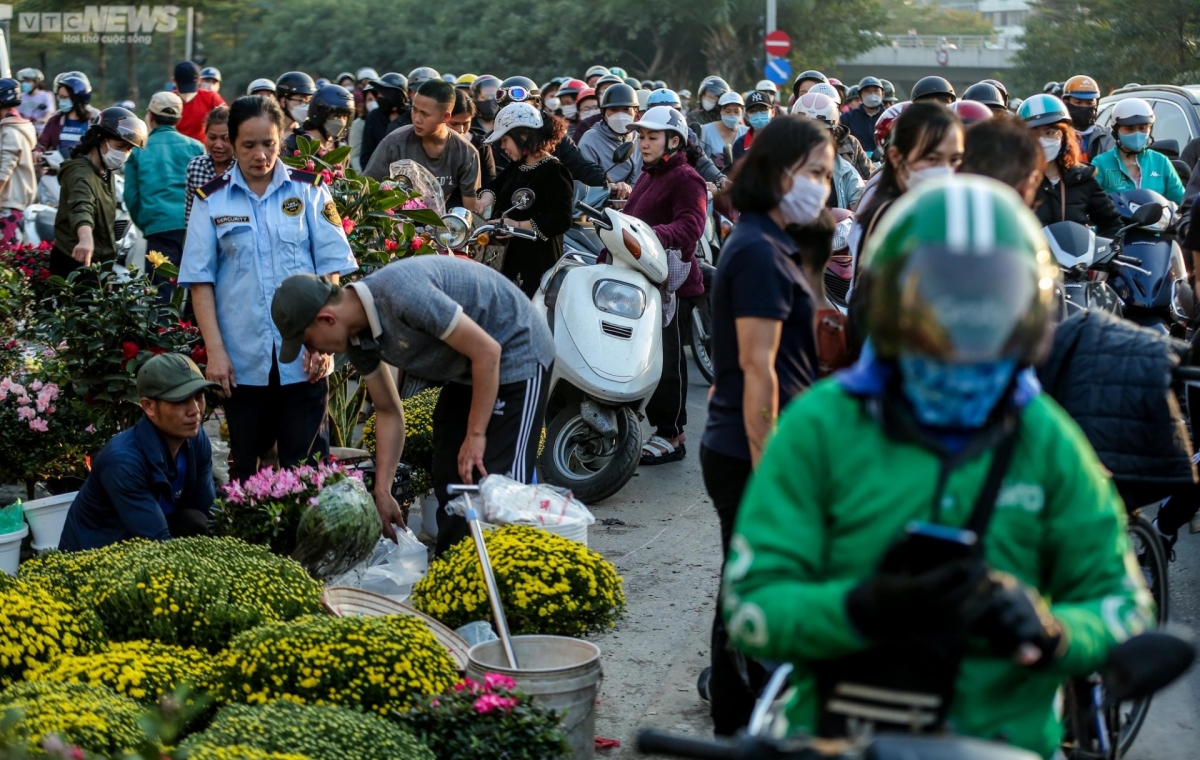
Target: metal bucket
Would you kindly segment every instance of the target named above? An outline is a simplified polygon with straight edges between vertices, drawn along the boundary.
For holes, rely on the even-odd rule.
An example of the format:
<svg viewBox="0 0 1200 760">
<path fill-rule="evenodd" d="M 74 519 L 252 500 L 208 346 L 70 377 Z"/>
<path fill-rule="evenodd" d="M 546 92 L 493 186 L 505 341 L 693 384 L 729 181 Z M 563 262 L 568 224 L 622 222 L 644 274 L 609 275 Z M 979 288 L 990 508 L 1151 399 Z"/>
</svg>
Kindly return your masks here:
<svg viewBox="0 0 1200 760">
<path fill-rule="evenodd" d="M 532 697 L 538 706 L 558 711 L 574 760 L 591 760 L 594 756 L 595 720 L 595 704 L 602 675 L 599 648 L 592 643 L 569 637 L 532 635 L 512 637 L 512 642 L 520 668 L 516 670 L 507 667 L 503 648 L 500 641 L 485 642 L 472 647 L 468 654 L 467 677 L 480 682 L 487 673 L 501 674 L 514 679 L 518 690 Z"/>
</svg>

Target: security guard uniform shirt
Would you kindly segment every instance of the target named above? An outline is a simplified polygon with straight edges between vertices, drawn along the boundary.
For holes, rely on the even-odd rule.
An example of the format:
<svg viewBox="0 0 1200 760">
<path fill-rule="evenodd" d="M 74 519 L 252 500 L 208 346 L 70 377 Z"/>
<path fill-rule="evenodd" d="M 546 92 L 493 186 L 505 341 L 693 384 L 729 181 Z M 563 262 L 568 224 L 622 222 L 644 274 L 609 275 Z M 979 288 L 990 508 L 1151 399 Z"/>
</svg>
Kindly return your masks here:
<svg viewBox="0 0 1200 760">
<path fill-rule="evenodd" d="M 277 161 L 271 182 L 261 197 L 250 190 L 238 166 L 199 189 L 191 212 L 178 282 L 185 286 L 203 282 L 214 285 L 216 312 L 221 335 L 239 385 L 268 386 L 270 369 L 283 341 L 269 314 L 274 293 L 286 277 L 301 273 L 322 275 L 351 273 L 358 269 L 335 205 L 319 174 L 294 170 Z M 292 363 L 279 365 L 281 386 L 307 381 L 300 357 Z"/>
</svg>

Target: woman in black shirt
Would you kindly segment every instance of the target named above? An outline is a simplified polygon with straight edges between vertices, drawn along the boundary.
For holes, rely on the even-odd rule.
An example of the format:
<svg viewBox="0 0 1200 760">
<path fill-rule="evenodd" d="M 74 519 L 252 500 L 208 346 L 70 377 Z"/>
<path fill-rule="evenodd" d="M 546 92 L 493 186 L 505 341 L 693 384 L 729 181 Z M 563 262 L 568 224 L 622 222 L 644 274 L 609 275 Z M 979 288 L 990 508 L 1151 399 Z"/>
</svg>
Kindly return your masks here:
<svg viewBox="0 0 1200 760">
<path fill-rule="evenodd" d="M 512 196 L 518 189 L 529 188 L 536 196 L 531 208 L 511 211 L 503 220 L 508 225 L 537 232 L 537 240 L 509 239 L 501 271 L 512 280 L 530 297 L 537 291 L 542 275 L 554 265 L 563 253 L 562 237 L 570 228 L 573 216 L 573 184 L 570 172 L 551 154 L 568 129 L 566 122 L 557 117 L 547 116 L 530 104 L 518 102 L 504 107 L 496 117 L 494 130 L 486 143 L 498 145 L 511 161 L 480 194 L 480 209 L 491 207 L 498 213 L 504 213 L 513 206 Z"/>
</svg>

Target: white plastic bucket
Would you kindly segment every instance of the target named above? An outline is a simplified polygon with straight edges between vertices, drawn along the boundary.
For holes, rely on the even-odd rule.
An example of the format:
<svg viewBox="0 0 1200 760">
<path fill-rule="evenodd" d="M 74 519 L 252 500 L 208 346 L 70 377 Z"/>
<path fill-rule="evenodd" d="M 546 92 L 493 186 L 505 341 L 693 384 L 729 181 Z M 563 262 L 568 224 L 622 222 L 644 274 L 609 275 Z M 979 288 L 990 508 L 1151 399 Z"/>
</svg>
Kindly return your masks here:
<svg viewBox="0 0 1200 760">
<path fill-rule="evenodd" d="M 436 539 L 438 534 L 437 517 L 438 502 L 436 497 L 432 492 L 423 497 L 421 504 L 421 520 L 420 525 L 423 532 L 432 538 Z"/>
<path fill-rule="evenodd" d="M 25 518 L 33 534 L 31 548 L 35 551 L 39 552 L 58 547 L 69 509 L 78 492 L 72 492 L 30 501 L 23 504 Z"/>
<path fill-rule="evenodd" d="M 21 544 L 26 535 L 28 535 L 29 529 L 27 525 L 17 531 L 4 534 L 0 534 L 0 572 L 5 572 L 12 576 L 16 577 L 19 563 Z"/>
<path fill-rule="evenodd" d="M 581 522 L 568 523 L 553 525 L 531 525 L 526 527 L 536 527 L 582 544 L 588 547 L 588 526 Z M 503 527 L 499 525 L 485 522 L 481 524 L 485 530 Z"/>
<path fill-rule="evenodd" d="M 517 690 L 529 695 L 537 705 L 559 712 L 562 727 L 571 748 L 571 756 L 576 760 L 591 760 L 594 756 L 595 722 L 595 703 L 602 676 L 599 647 L 589 642 L 568 637 L 533 635 L 512 637 L 512 642 L 519 668 L 508 668 L 501 642 L 497 640 L 479 644 L 469 649 L 466 676 L 480 682 L 487 673 L 501 674 L 515 680 Z"/>
</svg>

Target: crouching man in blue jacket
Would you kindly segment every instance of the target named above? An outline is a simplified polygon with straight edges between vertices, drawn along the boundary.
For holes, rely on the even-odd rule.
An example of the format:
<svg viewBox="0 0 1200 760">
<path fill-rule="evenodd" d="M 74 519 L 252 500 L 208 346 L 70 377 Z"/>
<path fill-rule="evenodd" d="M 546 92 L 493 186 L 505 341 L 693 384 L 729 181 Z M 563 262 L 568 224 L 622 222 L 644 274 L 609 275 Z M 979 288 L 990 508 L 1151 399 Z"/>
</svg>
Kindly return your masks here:
<svg viewBox="0 0 1200 760">
<path fill-rule="evenodd" d="M 137 387 L 144 416 L 135 426 L 114 436 L 99 453 L 83 486 L 70 507 L 58 549 L 65 551 L 94 549 L 136 537 L 158 540 L 206 534 L 208 517 L 215 498 L 210 443 L 201 426 L 205 409 L 204 389 L 218 386 L 206 380 L 192 360 L 179 354 L 162 354 L 149 359 L 138 372 Z"/>
</svg>

